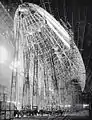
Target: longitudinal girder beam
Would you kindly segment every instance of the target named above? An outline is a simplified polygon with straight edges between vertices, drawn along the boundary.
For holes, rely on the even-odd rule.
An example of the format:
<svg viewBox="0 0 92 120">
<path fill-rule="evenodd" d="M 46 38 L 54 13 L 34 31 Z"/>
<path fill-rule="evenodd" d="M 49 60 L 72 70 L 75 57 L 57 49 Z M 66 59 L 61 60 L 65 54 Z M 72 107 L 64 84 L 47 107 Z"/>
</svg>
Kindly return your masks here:
<svg viewBox="0 0 92 120">
<path fill-rule="evenodd" d="M 76 79 L 77 83 L 81 87 L 82 91 L 85 85 L 85 77 L 86 79 L 85 72 L 85 68 L 80 54 L 72 38 L 67 32 L 60 24 L 59 22 L 55 20 L 56 19 L 43 9 L 38 6 L 31 3 L 25 3 L 21 5 L 20 5 L 16 11 L 14 19 L 14 35 L 15 37 L 17 50 L 19 50 L 18 54 L 19 58 L 18 60 L 23 62 L 23 56 L 21 56 L 24 50 L 26 54 L 29 50 L 30 58 L 29 56 L 28 62 L 26 59 L 26 64 L 29 62 L 30 64 L 29 71 L 29 80 L 31 85 L 31 89 L 33 89 L 29 91 L 34 91 L 34 86 L 38 88 L 35 90 L 37 90 L 35 99 L 38 99 L 38 103 L 34 102 L 36 105 L 37 103 L 40 109 L 40 103 L 42 107 L 42 101 L 45 105 L 46 98 L 48 102 L 46 105 L 52 105 L 57 103 L 60 104 L 71 104 L 71 106 L 74 102 L 73 101 L 72 95 L 74 90 L 70 90 L 72 86 L 73 89 L 76 89 L 75 85 L 70 82 Z M 20 64 L 20 68 L 17 69 L 23 68 L 23 66 L 22 62 Z M 25 68 L 25 69 L 29 69 L 28 68 L 27 64 Z M 33 96 L 33 92 L 29 94 L 32 94 L 29 96 Z M 42 99 L 41 95 L 42 93 L 43 95 L 43 99 Z M 34 63 L 34 57 L 36 58 Z M 71 91 L 71 93 L 72 94 L 67 94 L 70 92 Z"/>
</svg>

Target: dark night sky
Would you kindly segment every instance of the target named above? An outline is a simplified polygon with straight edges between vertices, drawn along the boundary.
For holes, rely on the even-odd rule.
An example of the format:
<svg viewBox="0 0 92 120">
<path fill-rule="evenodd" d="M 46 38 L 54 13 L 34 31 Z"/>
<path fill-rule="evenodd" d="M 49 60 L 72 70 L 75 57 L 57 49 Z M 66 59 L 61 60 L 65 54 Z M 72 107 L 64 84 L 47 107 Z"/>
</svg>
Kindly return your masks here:
<svg viewBox="0 0 92 120">
<path fill-rule="evenodd" d="M 56 17 L 58 18 L 58 16 L 56 10 L 57 12 L 56 8 L 58 9 L 60 18 L 62 17 L 63 20 L 64 15 L 64 11 L 66 8 L 66 14 L 67 18 L 69 21 L 70 22 L 71 22 L 72 16 L 72 11 L 74 14 L 74 23 L 79 19 L 78 16 L 79 16 L 78 12 L 80 11 L 80 19 L 83 20 L 84 18 L 84 11 L 86 8 L 87 14 L 87 20 L 88 22 L 92 22 L 92 16 L 90 15 L 92 12 L 92 4 L 91 0 L 23 0 L 23 2 L 31 2 L 37 4 L 42 4 L 41 1 L 46 1 L 44 2 L 49 1 L 50 1 L 52 7 L 52 11 L 53 10 Z M 9 7 L 11 6 L 12 7 L 12 4 L 15 4 L 16 7 L 16 4 L 21 4 L 21 2 L 20 2 L 21 0 L 1 0 L 1 2 Z M 48 3 L 47 6 L 48 8 Z M 14 8 L 10 8 L 12 9 Z"/>
</svg>

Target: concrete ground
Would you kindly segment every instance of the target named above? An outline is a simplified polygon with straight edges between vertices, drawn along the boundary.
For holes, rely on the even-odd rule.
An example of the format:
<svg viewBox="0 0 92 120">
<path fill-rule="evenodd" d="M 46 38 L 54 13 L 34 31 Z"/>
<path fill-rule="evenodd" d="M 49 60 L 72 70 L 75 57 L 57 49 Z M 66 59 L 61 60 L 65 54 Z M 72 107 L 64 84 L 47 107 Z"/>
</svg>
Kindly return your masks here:
<svg viewBox="0 0 92 120">
<path fill-rule="evenodd" d="M 58 117 L 50 116 L 51 117 L 43 116 L 44 117 L 39 116 L 37 117 L 32 117 L 26 118 L 28 117 L 22 118 L 16 118 L 13 120 L 90 120 L 88 119 L 92 120 L 92 119 L 88 117 L 78 116 L 72 116 L 70 117 L 71 116 L 64 117 L 66 116 L 62 117 L 64 116 L 59 117 L 57 116 Z"/>
</svg>

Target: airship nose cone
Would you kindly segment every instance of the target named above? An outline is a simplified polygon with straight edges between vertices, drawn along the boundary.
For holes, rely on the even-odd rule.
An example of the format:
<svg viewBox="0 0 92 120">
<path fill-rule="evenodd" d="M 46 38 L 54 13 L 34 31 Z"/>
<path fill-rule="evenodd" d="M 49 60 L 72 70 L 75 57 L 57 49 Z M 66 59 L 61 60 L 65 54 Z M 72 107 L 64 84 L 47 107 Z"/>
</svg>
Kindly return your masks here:
<svg viewBox="0 0 92 120">
<path fill-rule="evenodd" d="M 34 5 L 32 4 L 30 4 L 30 7 L 28 3 L 25 3 L 19 6 L 19 10 L 20 12 L 24 12 L 29 13 L 29 8 L 30 10 L 30 12 L 33 13 L 36 11 Z"/>
</svg>

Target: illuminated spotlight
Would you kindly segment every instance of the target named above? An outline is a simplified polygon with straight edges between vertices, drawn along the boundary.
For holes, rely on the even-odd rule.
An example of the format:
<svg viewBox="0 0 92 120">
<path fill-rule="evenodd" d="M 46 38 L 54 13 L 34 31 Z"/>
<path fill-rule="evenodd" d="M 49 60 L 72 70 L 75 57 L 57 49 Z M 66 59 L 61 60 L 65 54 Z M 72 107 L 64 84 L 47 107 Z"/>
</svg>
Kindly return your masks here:
<svg viewBox="0 0 92 120">
<path fill-rule="evenodd" d="M 71 105 L 65 105 L 65 107 L 71 107 Z"/>
<path fill-rule="evenodd" d="M 83 108 L 89 107 L 89 104 L 83 104 Z"/>
<path fill-rule="evenodd" d="M 4 63 L 7 59 L 8 56 L 7 51 L 3 46 L 0 46 L 0 63 Z"/>
</svg>

